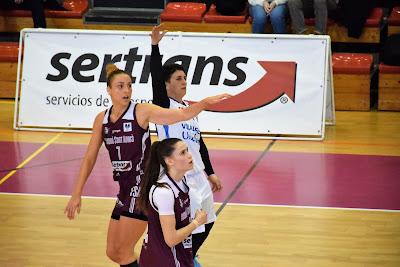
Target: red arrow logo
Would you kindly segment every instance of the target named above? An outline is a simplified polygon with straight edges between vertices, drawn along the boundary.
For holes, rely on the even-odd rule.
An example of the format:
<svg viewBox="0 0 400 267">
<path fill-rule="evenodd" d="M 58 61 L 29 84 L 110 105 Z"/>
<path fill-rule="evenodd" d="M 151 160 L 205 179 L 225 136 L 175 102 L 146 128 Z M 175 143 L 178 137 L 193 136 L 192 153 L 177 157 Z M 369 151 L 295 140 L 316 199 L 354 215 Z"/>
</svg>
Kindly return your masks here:
<svg viewBox="0 0 400 267">
<path fill-rule="evenodd" d="M 273 102 L 284 94 L 285 94 L 295 103 L 295 93 L 296 71 L 297 64 L 293 62 L 263 61 L 257 61 L 266 70 L 266 74 L 259 80 L 249 88 L 242 92 L 217 104 L 211 106 L 207 111 L 222 112 L 241 112 L 256 109 L 269 104 Z"/>
</svg>

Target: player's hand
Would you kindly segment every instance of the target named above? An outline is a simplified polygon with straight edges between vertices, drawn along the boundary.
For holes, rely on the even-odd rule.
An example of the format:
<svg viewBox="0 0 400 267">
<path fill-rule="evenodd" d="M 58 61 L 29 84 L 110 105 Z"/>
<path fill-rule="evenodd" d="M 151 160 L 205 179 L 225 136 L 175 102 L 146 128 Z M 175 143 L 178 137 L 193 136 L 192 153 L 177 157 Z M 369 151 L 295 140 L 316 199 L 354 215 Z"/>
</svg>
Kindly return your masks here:
<svg viewBox="0 0 400 267">
<path fill-rule="evenodd" d="M 223 187 L 222 188 L 222 184 L 221 181 L 217 175 L 213 174 L 212 174 L 208 176 L 208 179 L 211 185 L 212 191 L 215 192 L 221 191 Z"/>
<path fill-rule="evenodd" d="M 157 45 L 168 31 L 166 30 L 165 29 L 163 24 L 159 24 L 161 25 L 154 26 L 150 35 L 151 37 L 151 41 L 152 45 Z"/>
<path fill-rule="evenodd" d="M 71 196 L 71 197 L 64 211 L 64 212 L 70 220 L 74 219 L 75 215 L 75 212 L 80 213 L 81 205 L 81 196 Z"/>
<path fill-rule="evenodd" d="M 217 95 L 209 97 L 206 98 L 201 101 L 202 102 L 206 105 L 206 109 L 207 108 L 212 105 L 216 104 L 222 101 L 231 97 L 231 95 L 229 94 L 224 93 L 224 94 Z"/>
<path fill-rule="evenodd" d="M 204 210 L 200 209 L 196 211 L 195 217 L 194 219 L 201 225 L 205 224 L 207 221 L 207 214 Z"/>
</svg>

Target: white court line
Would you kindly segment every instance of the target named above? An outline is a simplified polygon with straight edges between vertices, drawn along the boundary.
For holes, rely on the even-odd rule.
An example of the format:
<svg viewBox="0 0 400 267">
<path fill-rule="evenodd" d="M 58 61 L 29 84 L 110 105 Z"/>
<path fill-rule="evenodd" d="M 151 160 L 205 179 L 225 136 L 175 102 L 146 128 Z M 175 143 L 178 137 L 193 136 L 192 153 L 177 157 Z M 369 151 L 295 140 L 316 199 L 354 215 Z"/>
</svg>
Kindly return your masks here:
<svg viewBox="0 0 400 267">
<path fill-rule="evenodd" d="M 289 208 L 294 208 L 323 209 L 342 210 L 366 211 L 373 211 L 392 212 L 400 212 L 400 210 L 380 209 L 357 208 L 353 208 L 333 207 L 313 206 L 309 206 L 291 205 L 282 205 L 262 204 L 255 204 L 235 203 L 228 203 L 229 205 L 240 206 L 245 206 L 264 207 L 270 207 Z M 220 204 L 217 202 L 215 202 L 215 204 Z"/>
<path fill-rule="evenodd" d="M 12 195 L 29 196 L 47 197 L 55 197 L 68 198 L 71 196 L 69 195 L 62 195 L 46 194 L 42 194 L 24 193 L 14 193 L 4 192 L 0 192 L 0 195 Z M 116 197 L 106 197 L 88 196 L 82 196 L 82 198 L 89 199 L 111 199 L 116 200 Z"/>
<path fill-rule="evenodd" d="M 238 206 L 262 207 L 266 207 L 287 208 L 293 208 L 316 209 L 339 210 L 343 210 L 366 211 L 372 211 L 387 212 L 400 213 L 400 210 L 380 209 L 355 208 L 332 207 L 314 206 L 306 206 L 286 205 L 282 205 L 260 204 L 256 204 L 236 203 L 227 203 L 227 205 Z M 69 198 L 71 195 L 64 195 L 42 194 L 20 193 L 14 193 L 0 192 L 0 195 L 14 195 L 29 196 L 52 197 L 56 197 Z M 116 197 L 106 197 L 86 196 L 82 196 L 82 198 L 87 199 L 105 199 L 116 200 Z M 214 202 L 214 204 L 223 204 L 220 202 Z"/>
</svg>

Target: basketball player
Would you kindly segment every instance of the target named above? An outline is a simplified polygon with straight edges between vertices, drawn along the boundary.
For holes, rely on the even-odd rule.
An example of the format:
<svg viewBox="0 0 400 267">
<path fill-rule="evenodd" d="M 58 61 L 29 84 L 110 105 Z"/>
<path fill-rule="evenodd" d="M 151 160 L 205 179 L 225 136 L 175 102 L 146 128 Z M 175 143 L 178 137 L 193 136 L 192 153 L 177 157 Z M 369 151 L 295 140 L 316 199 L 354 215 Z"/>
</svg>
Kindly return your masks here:
<svg viewBox="0 0 400 267">
<path fill-rule="evenodd" d="M 148 103 L 136 104 L 131 101 L 132 91 L 132 80 L 131 76 L 110 63 L 107 67 L 107 91 L 111 98 L 113 104 L 111 108 L 98 114 L 93 125 L 93 133 L 80 169 L 79 175 L 76 180 L 72 195 L 65 209 L 68 218 L 73 219 L 76 212 L 80 213 L 82 191 L 96 161 L 99 150 L 103 141 L 108 150 L 112 164 L 114 181 L 118 181 L 120 189 L 115 207 L 112 213 L 109 225 L 107 239 L 107 256 L 113 261 L 123 266 L 137 266 L 136 257 L 133 252 L 135 245 L 145 230 L 148 221 L 144 214 L 135 211 L 135 202 L 138 195 L 139 185 L 143 172 L 144 165 L 147 158 L 150 145 L 149 128 L 149 122 L 161 124 L 171 124 L 189 119 L 195 116 L 209 105 L 216 103 L 229 96 L 225 94 L 207 98 L 194 105 L 190 109 L 180 110 L 174 110 L 164 109 Z"/>
<path fill-rule="evenodd" d="M 138 208 L 146 213 L 148 217 L 148 232 L 144 239 L 140 257 L 140 267 L 153 267 L 157 266 L 170 267 L 193 267 L 194 265 L 191 248 L 192 243 L 191 236 L 192 231 L 207 221 L 207 215 L 205 211 L 199 210 L 195 213 L 195 218 L 191 221 L 189 193 L 189 188 L 186 183 L 184 177 L 185 173 L 193 168 L 193 159 L 185 142 L 176 138 L 170 138 L 155 142 L 151 145 L 151 156 L 147 163 L 144 177 L 140 186 L 140 195 L 138 199 Z"/>
<path fill-rule="evenodd" d="M 193 232 L 193 257 L 195 257 L 198 250 L 207 237 L 216 219 L 214 208 L 213 191 L 220 191 L 222 187 L 220 179 L 214 173 L 209 157 L 207 148 L 202 138 L 197 117 L 187 121 L 170 125 L 157 124 L 157 133 L 160 140 L 167 138 L 179 138 L 185 141 L 194 159 L 194 168 L 190 172 L 186 174 L 188 184 L 190 188 L 191 207 L 192 215 L 200 208 L 206 211 L 208 215 L 208 220 L 205 226 L 200 227 Z M 153 28 L 151 35 L 152 49 L 150 65 L 153 89 L 153 103 L 164 108 L 177 109 L 184 109 L 189 107 L 188 103 L 182 99 L 186 93 L 186 75 L 182 66 L 177 64 L 171 64 L 162 66 L 158 44 L 166 33 L 162 25 L 158 25 Z M 200 266 L 196 259 L 195 260 L 196 266 Z"/>
</svg>

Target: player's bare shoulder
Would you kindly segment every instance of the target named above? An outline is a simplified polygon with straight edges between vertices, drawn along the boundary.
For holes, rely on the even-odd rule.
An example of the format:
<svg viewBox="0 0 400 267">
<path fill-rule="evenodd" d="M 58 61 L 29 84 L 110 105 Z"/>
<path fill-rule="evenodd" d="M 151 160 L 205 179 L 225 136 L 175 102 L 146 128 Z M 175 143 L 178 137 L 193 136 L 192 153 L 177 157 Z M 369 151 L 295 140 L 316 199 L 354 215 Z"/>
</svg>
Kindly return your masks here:
<svg viewBox="0 0 400 267">
<path fill-rule="evenodd" d="M 97 129 L 101 129 L 102 127 L 105 114 L 105 111 L 101 111 L 103 112 L 98 113 L 95 118 L 93 125 L 93 130 Z"/>
<path fill-rule="evenodd" d="M 158 107 L 153 104 L 147 103 L 140 103 L 136 104 L 136 118 L 139 124 L 142 128 L 147 128 L 148 126 L 149 120 L 152 110 L 155 110 L 153 109 Z"/>
</svg>

